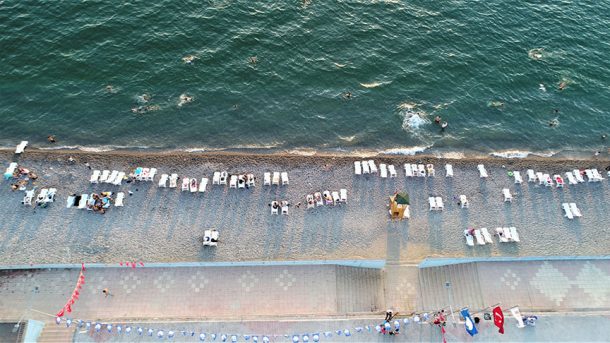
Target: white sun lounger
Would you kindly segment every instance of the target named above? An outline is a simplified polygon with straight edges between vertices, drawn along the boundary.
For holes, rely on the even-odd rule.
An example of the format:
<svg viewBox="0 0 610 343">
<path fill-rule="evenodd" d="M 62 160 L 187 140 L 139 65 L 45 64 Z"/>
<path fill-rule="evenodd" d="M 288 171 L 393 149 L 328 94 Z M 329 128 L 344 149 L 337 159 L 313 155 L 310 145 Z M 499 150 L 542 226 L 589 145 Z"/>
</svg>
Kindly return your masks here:
<svg viewBox="0 0 610 343">
<path fill-rule="evenodd" d="M 370 167 L 368 163 L 368 161 L 362 161 L 362 164 L 363 174 L 370 174 Z"/>
<path fill-rule="evenodd" d="M 435 176 L 435 170 L 433 164 L 427 164 L 426 166 L 427 176 Z"/>
<path fill-rule="evenodd" d="M 282 185 L 288 185 L 289 183 L 288 173 L 286 172 L 282 172 L 281 175 L 281 179 Z"/>
<path fill-rule="evenodd" d="M 487 229 L 488 228 L 481 228 L 480 230 L 486 243 L 491 244 L 493 243 L 492 237 L 491 236 Z"/>
<path fill-rule="evenodd" d="M 580 211 L 575 203 L 571 203 L 569 204 L 572 214 L 577 217 L 582 217 L 582 215 L 581 211 Z"/>
<path fill-rule="evenodd" d="M 543 177 L 544 182 L 542 183 L 547 187 L 551 187 L 553 184 L 553 182 L 549 174 L 544 174 Z"/>
<path fill-rule="evenodd" d="M 182 180 L 181 192 L 182 191 L 189 191 L 190 183 L 190 179 L 188 177 L 184 177 Z"/>
<path fill-rule="evenodd" d="M 66 208 L 70 208 L 74 206 L 75 206 L 75 202 L 76 198 L 74 195 L 69 195 L 66 201 Z"/>
<path fill-rule="evenodd" d="M 238 179 L 237 185 L 239 189 L 244 189 L 246 185 L 246 175 L 239 175 L 237 181 Z"/>
<path fill-rule="evenodd" d="M 113 183 L 115 185 L 116 185 L 120 186 L 125 176 L 125 172 L 119 172 Z"/>
<path fill-rule="evenodd" d="M 90 178 L 90 183 L 95 184 L 97 184 L 99 182 L 99 178 L 101 174 L 100 170 L 94 170 L 93 173 Z"/>
<path fill-rule="evenodd" d="M 190 178 L 189 187 L 190 192 L 193 193 L 197 192 L 199 187 L 197 186 L 199 186 L 196 178 Z"/>
<path fill-rule="evenodd" d="M 479 229 L 475 229 L 474 231 L 474 235 L 476 239 L 478 245 L 485 245 L 486 243 Z"/>
<path fill-rule="evenodd" d="M 594 179 L 594 181 L 599 182 L 605 179 L 601 176 L 601 175 L 597 169 L 593 168 L 594 169 L 591 169 L 592 174 Z"/>
<path fill-rule="evenodd" d="M 230 177 L 229 188 L 237 188 L 237 186 L 238 180 L 237 175 L 231 175 Z"/>
<path fill-rule="evenodd" d="M 424 177 L 426 176 L 425 167 L 423 164 L 419 164 L 418 166 L 417 164 L 418 172 L 418 177 Z"/>
<path fill-rule="evenodd" d="M 512 241 L 516 242 L 520 242 L 519 234 L 518 233 L 516 227 L 511 227 L 507 229 L 509 229 Z"/>
<path fill-rule="evenodd" d="M 564 209 L 565 215 L 563 215 L 569 219 L 573 219 L 574 217 L 569 204 L 567 203 L 562 203 L 563 211 Z"/>
<path fill-rule="evenodd" d="M 523 180 L 521 176 L 520 171 L 513 171 L 514 180 L 515 184 L 522 184 Z"/>
<path fill-rule="evenodd" d="M 178 175 L 174 173 L 173 175 L 172 173 L 169 179 L 169 187 L 172 188 L 176 188 L 177 186 Z"/>
<path fill-rule="evenodd" d="M 499 240 L 501 243 L 505 243 L 509 242 L 509 237 L 507 237 L 503 228 L 499 227 L 495 229 L 496 233 L 496 235 L 498 235 Z"/>
<path fill-rule="evenodd" d="M 280 207 L 278 202 L 276 201 L 272 201 L 270 205 L 271 205 L 271 214 L 274 215 L 272 214 L 278 215 L 279 213 L 279 209 Z"/>
<path fill-rule="evenodd" d="M 46 198 L 48 191 L 48 189 L 47 188 L 43 188 L 38 195 L 35 202 L 37 204 L 44 202 Z"/>
<path fill-rule="evenodd" d="M 461 208 L 468 208 L 469 206 L 469 202 L 466 196 L 467 195 L 460 195 L 460 202 Z"/>
<path fill-rule="evenodd" d="M 585 174 L 587 177 L 587 181 L 590 182 L 594 182 L 597 180 L 595 180 L 592 172 L 591 169 L 585 169 Z"/>
<path fill-rule="evenodd" d="M 405 176 L 408 177 L 412 177 L 413 175 L 412 168 L 411 170 L 411 165 L 407 163 L 405 163 L 404 166 L 405 172 Z"/>
<path fill-rule="evenodd" d="M 556 187 L 559 188 L 563 188 L 564 184 L 564 180 L 563 179 L 560 175 L 556 174 L 553 177 L 556 183 Z"/>
<path fill-rule="evenodd" d="M 157 169 L 155 168 L 151 168 L 147 177 L 146 181 L 150 181 L 150 182 L 154 181 L 154 178 L 157 172 Z"/>
<path fill-rule="evenodd" d="M 317 207 L 318 206 L 324 206 L 324 201 L 320 192 L 315 192 L 314 195 L 314 199 Z"/>
<path fill-rule="evenodd" d="M 99 180 L 99 182 L 107 182 L 108 178 L 110 174 L 110 171 L 108 170 L 103 170 Z"/>
<path fill-rule="evenodd" d="M 250 187 L 254 187 L 255 185 L 255 179 L 254 175 L 250 173 L 246 175 L 246 182 L 249 188 Z"/>
<path fill-rule="evenodd" d="M 161 187 L 166 188 L 167 186 L 167 182 L 169 178 L 168 174 L 162 174 L 158 183 L 158 187 Z"/>
<path fill-rule="evenodd" d="M 355 175 L 361 175 L 362 173 L 362 169 L 361 162 L 359 161 L 355 161 L 354 164 Z"/>
<path fill-rule="evenodd" d="M 125 193 L 123 192 L 118 192 L 115 201 L 115 207 L 123 207 L 124 205 L 124 201 Z"/>
<path fill-rule="evenodd" d="M 470 234 L 468 229 L 465 229 L 464 232 L 464 237 L 466 238 L 466 242 L 468 246 L 474 246 L 474 240 L 472 235 Z"/>
<path fill-rule="evenodd" d="M 288 215 L 288 209 L 289 205 L 288 201 L 282 201 L 281 203 L 282 215 Z"/>
<path fill-rule="evenodd" d="M 222 185 L 226 185 L 227 183 L 228 176 L 228 172 L 226 171 L 222 171 L 220 174 L 220 179 L 219 184 Z"/>
<path fill-rule="evenodd" d="M 273 172 L 272 181 L 272 185 L 280 185 L 280 173 L 278 172 Z"/>
<path fill-rule="evenodd" d="M 44 201 L 45 203 L 49 203 L 54 202 L 54 198 L 57 192 L 57 189 L 55 188 L 50 188 L 48 191 L 47 195 Z"/>
<path fill-rule="evenodd" d="M 263 185 L 266 186 L 270 186 L 271 184 L 271 173 L 269 172 L 265 172 L 264 174 Z"/>
<path fill-rule="evenodd" d="M 409 219 L 410 217 L 410 207 L 411 206 L 407 205 L 406 206 L 403 213 L 403 218 Z"/>
<path fill-rule="evenodd" d="M 479 164 L 477 167 L 480 173 L 480 178 L 487 178 L 488 176 L 488 174 L 483 164 Z"/>
<path fill-rule="evenodd" d="M 314 196 L 312 194 L 308 194 L 307 196 L 306 194 L 306 200 L 307 208 L 314 208 L 315 206 Z"/>
<path fill-rule="evenodd" d="M 219 185 L 220 183 L 220 172 L 214 172 L 213 175 L 212 185 Z"/>
<path fill-rule="evenodd" d="M 580 183 L 584 183 L 585 181 L 580 171 L 581 170 L 575 169 L 573 171 L 575 179 Z"/>
<path fill-rule="evenodd" d="M 81 197 L 80 201 L 78 205 L 78 208 L 81 209 L 85 209 L 87 207 L 87 203 L 89 198 L 89 195 L 87 194 L 82 194 Z"/>
<path fill-rule="evenodd" d="M 28 144 L 28 141 L 21 141 L 19 145 L 16 146 L 15 154 L 19 154 L 23 153 Z"/>
<path fill-rule="evenodd" d="M 446 164 L 445 167 L 446 173 L 446 177 L 453 177 L 453 168 L 451 164 Z"/>
<path fill-rule="evenodd" d="M 209 229 L 204 231 L 203 244 L 205 246 L 217 246 L 218 239 L 219 237 L 219 233 L 217 230 L 213 229 Z"/>
<path fill-rule="evenodd" d="M 206 177 L 202 178 L 201 183 L 199 185 L 199 192 L 204 192 L 206 191 L 208 182 L 209 182 L 208 178 L 204 178 Z"/>
<path fill-rule="evenodd" d="M 535 174 L 533 169 L 529 169 L 527 170 L 528 182 L 535 182 L 537 179 L 536 174 Z"/>
<path fill-rule="evenodd" d="M 374 160 L 369 160 L 368 162 L 371 173 L 377 173 L 378 171 L 378 170 L 375 164 Z"/>
<path fill-rule="evenodd" d="M 568 182 L 570 185 L 574 185 L 578 183 L 572 172 L 567 172 L 565 173 L 567 180 L 568 178 Z"/>
<path fill-rule="evenodd" d="M 34 190 L 30 190 L 25 192 L 25 195 L 22 201 L 22 204 L 25 205 L 32 205 L 32 201 L 35 195 Z"/>
<path fill-rule="evenodd" d="M 388 175 L 387 170 L 387 165 L 382 163 L 381 165 L 380 163 L 380 177 L 383 178 L 387 178 Z"/>
<path fill-rule="evenodd" d="M 347 190 L 345 189 L 340 189 L 340 202 L 345 203 L 347 203 Z"/>
<path fill-rule="evenodd" d="M 388 169 L 390 176 L 390 178 L 395 178 L 397 177 L 397 173 L 394 165 L 388 165 Z"/>
<path fill-rule="evenodd" d="M 436 204 L 436 206 L 438 210 L 443 210 L 444 208 L 444 206 L 443 201 L 441 197 L 437 197 L 435 198 Z"/>
<path fill-rule="evenodd" d="M 437 210 L 436 201 L 434 197 L 429 197 L 429 209 L 430 211 Z"/>
<path fill-rule="evenodd" d="M 13 163 L 10 163 L 8 168 L 6 170 L 4 176 L 5 179 L 9 179 L 13 177 L 13 175 L 18 166 L 19 165 L 15 162 L 11 162 Z"/>
<path fill-rule="evenodd" d="M 545 182 L 544 173 L 540 172 L 536 172 L 536 177 L 538 181 L 539 185 L 544 185 Z"/>
<path fill-rule="evenodd" d="M 110 184 L 114 183 L 114 182 L 117 177 L 119 173 L 119 171 L 115 170 L 114 169 L 106 181 L 106 183 Z"/>
<path fill-rule="evenodd" d="M 333 202 L 335 205 L 339 203 L 340 202 L 340 198 L 339 193 L 340 192 L 334 191 L 332 193 Z"/>
<path fill-rule="evenodd" d="M 504 202 L 511 202 L 512 204 L 512 196 L 509 189 L 508 188 L 504 188 L 502 191 L 504 196 Z"/>
</svg>

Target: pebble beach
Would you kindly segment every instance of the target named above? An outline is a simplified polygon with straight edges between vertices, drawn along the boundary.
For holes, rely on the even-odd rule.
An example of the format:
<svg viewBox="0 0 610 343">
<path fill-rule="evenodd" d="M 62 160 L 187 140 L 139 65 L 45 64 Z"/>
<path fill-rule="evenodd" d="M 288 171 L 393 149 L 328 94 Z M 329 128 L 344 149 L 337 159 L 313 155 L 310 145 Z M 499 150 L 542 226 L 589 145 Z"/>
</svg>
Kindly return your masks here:
<svg viewBox="0 0 610 343">
<path fill-rule="evenodd" d="M 58 189 L 56 201 L 45 208 L 21 205 L 24 192 L 10 190 L 10 181 L 4 180 L 0 189 L 0 264 L 54 263 L 116 263 L 124 261 L 164 262 L 282 260 L 383 259 L 390 262 L 416 263 L 427 257 L 449 257 L 610 255 L 610 246 L 605 243 L 610 236 L 610 205 L 607 200 L 610 189 L 607 178 L 601 182 L 566 185 L 564 189 L 550 188 L 527 182 L 524 171 L 529 168 L 554 175 L 578 168 L 596 168 L 605 175 L 609 160 L 509 159 L 492 158 L 481 160 L 449 160 L 423 156 L 392 156 L 372 157 L 376 162 L 395 165 L 399 177 L 383 179 L 376 174 L 355 176 L 353 168 L 354 156 L 247 155 L 235 153 L 195 153 L 118 151 L 99 153 L 72 151 L 45 151 L 29 149 L 20 157 L 7 150 L 0 152 L 0 162 L 6 168 L 11 161 L 36 172 L 39 177 L 34 183 L 37 188 L 54 187 Z M 125 207 L 111 207 L 104 215 L 65 206 L 68 194 L 98 193 L 103 191 L 133 193 L 125 198 Z M 130 173 L 138 166 L 158 168 L 155 182 L 125 182 L 120 186 L 88 183 L 91 173 L 85 162 L 93 169 L 114 169 Z M 462 233 L 468 227 L 486 227 L 491 231 L 498 226 L 516 226 L 522 242 L 500 244 L 495 236 L 492 245 L 468 247 Z M 161 173 L 176 173 L 181 177 L 210 178 L 206 193 L 182 192 L 178 189 L 158 188 L 157 182 Z M 231 190 L 226 186 L 211 185 L 212 173 L 223 169 L 232 174 L 252 172 L 257 178 L 256 188 Z M 318 191 L 342 189 L 348 190 L 348 204 L 306 209 L 305 195 Z M 399 221 L 389 219 L 387 198 L 396 191 L 408 191 L 411 202 L 411 218 Z M 406 178 L 402 164 L 407 163 L 433 163 L 436 169 L 436 177 Z M 286 186 L 262 186 L 263 174 L 267 171 L 287 171 L 291 183 Z M 202 247 L 202 236 L 205 228 L 215 228 L 221 233 L 218 247 Z M 271 216 L 268 204 L 274 200 L 288 200 L 291 204 L 289 215 Z M 571 221 L 563 217 L 561 202 L 576 202 L 584 215 Z M 428 196 L 441 196 L 445 203 L 444 211 L 428 211 Z M 515 185 L 512 177 L 506 173 L 511 170 L 521 170 L 525 180 L 522 185 Z M 470 200 L 470 208 L 462 209 L 456 202 L 461 193 Z M 480 163 L 485 164 L 490 178 L 481 179 L 476 167 Z M 504 203 L 502 188 L 509 188 L 514 198 L 513 203 Z M 444 163 L 452 163 L 455 177 L 445 178 Z M 67 162 L 70 155 L 75 159 L 74 163 Z"/>
</svg>

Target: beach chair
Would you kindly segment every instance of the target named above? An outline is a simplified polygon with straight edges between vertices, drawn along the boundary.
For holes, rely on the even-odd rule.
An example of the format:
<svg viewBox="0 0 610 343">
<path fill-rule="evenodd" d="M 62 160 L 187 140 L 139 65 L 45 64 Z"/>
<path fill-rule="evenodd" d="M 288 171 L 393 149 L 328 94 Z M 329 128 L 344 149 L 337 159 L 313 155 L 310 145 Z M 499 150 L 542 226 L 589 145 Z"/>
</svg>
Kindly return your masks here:
<svg viewBox="0 0 610 343">
<path fill-rule="evenodd" d="M 600 182 L 604 179 L 596 168 L 592 168 L 594 169 L 591 169 L 592 174 L 595 182 Z"/>
<path fill-rule="evenodd" d="M 18 165 L 16 162 L 11 162 L 13 163 L 10 163 L 4 174 L 4 178 L 7 179 L 7 180 L 12 178 L 16 169 L 17 169 Z"/>
<path fill-rule="evenodd" d="M 460 204 L 461 208 L 469 208 L 469 202 L 466 196 L 467 195 L 460 195 Z"/>
<path fill-rule="evenodd" d="M 429 210 L 432 211 L 437 209 L 436 202 L 435 198 L 433 197 L 429 197 Z"/>
<path fill-rule="evenodd" d="M 486 243 L 491 244 L 493 243 L 492 237 L 491 236 L 487 229 L 488 228 L 481 228 L 480 230 Z"/>
<path fill-rule="evenodd" d="M 335 191 L 334 191 L 330 194 L 332 194 L 333 204 L 335 205 L 339 203 L 340 199 L 339 192 Z"/>
<path fill-rule="evenodd" d="M 97 184 L 100 176 L 101 174 L 100 170 L 94 170 L 93 173 L 90 178 L 90 183 L 95 184 Z"/>
<path fill-rule="evenodd" d="M 208 182 L 209 182 L 208 178 L 205 178 L 205 177 L 201 179 L 201 183 L 199 185 L 199 192 L 203 193 L 204 192 L 206 191 Z"/>
<path fill-rule="evenodd" d="M 427 176 L 432 177 L 436 176 L 435 175 L 435 170 L 433 164 L 427 164 L 426 166 Z"/>
<path fill-rule="evenodd" d="M 124 202 L 125 194 L 124 192 L 118 192 L 115 201 L 115 207 L 122 207 L 124 206 Z"/>
<path fill-rule="evenodd" d="M 264 186 L 270 186 L 271 184 L 271 174 L 269 172 L 265 172 L 264 175 Z"/>
<path fill-rule="evenodd" d="M 276 201 L 272 201 L 270 205 L 271 207 L 271 214 L 274 215 L 272 214 L 278 215 L 279 213 L 279 209 L 280 207 L 278 202 Z"/>
<path fill-rule="evenodd" d="M 289 205 L 288 201 L 282 201 L 281 203 L 282 215 L 288 215 L 288 209 Z"/>
<path fill-rule="evenodd" d="M 569 219 L 573 219 L 574 218 L 569 204 L 567 203 L 562 203 L 563 211 L 564 209 L 565 215 L 563 215 Z"/>
<path fill-rule="evenodd" d="M 223 171 L 220 173 L 220 177 L 219 184 L 222 185 L 226 185 L 227 183 L 228 177 L 228 173 L 227 171 Z"/>
<path fill-rule="evenodd" d="M 468 246 L 474 246 L 474 241 L 473 236 L 469 233 L 469 229 L 465 229 L 464 232 L 464 237 L 466 238 L 466 242 Z"/>
<path fill-rule="evenodd" d="M 411 165 L 407 163 L 405 163 L 404 166 L 405 172 L 405 176 L 408 177 L 412 177 L 413 175 L 412 168 L 411 170 Z"/>
<path fill-rule="evenodd" d="M 48 190 L 47 188 L 42 188 L 35 201 L 36 204 L 43 203 L 45 200 L 47 196 Z"/>
<path fill-rule="evenodd" d="M 273 172 L 272 177 L 272 185 L 280 185 L 280 173 L 278 172 Z"/>
<path fill-rule="evenodd" d="M 282 172 L 281 175 L 281 181 L 282 185 L 287 185 L 289 184 L 288 173 L 286 172 Z"/>
<path fill-rule="evenodd" d="M 169 179 L 169 187 L 172 188 L 176 188 L 177 186 L 178 175 L 174 173 L 173 175 L 172 173 Z"/>
<path fill-rule="evenodd" d="M 509 240 L 505 233 L 503 228 L 498 227 L 498 228 L 495 229 L 496 233 L 496 235 L 498 235 L 499 240 L 501 243 L 505 243 L 509 242 Z"/>
<path fill-rule="evenodd" d="M 84 209 L 87 208 L 87 203 L 89 199 L 89 195 L 87 194 L 82 194 L 81 197 L 80 201 L 78 205 L 79 210 L 80 209 Z"/>
<path fill-rule="evenodd" d="M 564 184 L 564 180 L 563 179 L 560 175 L 556 174 L 553 177 L 554 181 L 555 179 L 556 187 L 559 188 L 563 188 Z"/>
<path fill-rule="evenodd" d="M 166 188 L 167 186 L 167 182 L 169 177 L 168 174 L 162 174 L 158 183 L 158 187 L 161 187 Z"/>
<path fill-rule="evenodd" d="M 212 185 L 219 185 L 220 183 L 220 172 L 214 172 L 213 175 Z"/>
<path fill-rule="evenodd" d="M 247 187 L 255 187 L 255 179 L 254 174 L 250 173 L 246 176 Z"/>
<path fill-rule="evenodd" d="M 334 200 L 333 202 L 332 196 L 330 192 L 331 191 L 325 190 L 322 195 L 324 200 L 325 205 L 334 205 Z"/>
<path fill-rule="evenodd" d="M 578 183 L 572 172 L 567 172 L 565 173 L 567 180 L 568 178 L 568 182 L 570 185 L 574 185 Z"/>
<path fill-rule="evenodd" d="M 217 230 L 213 229 L 208 229 L 204 231 L 203 244 L 205 246 L 217 246 L 218 239 L 219 237 L 219 233 Z"/>
<path fill-rule="evenodd" d="M 580 170 L 576 169 L 573 170 L 573 171 L 575 179 L 580 183 L 584 183 L 585 181 L 582 174 Z"/>
<path fill-rule="evenodd" d="M 146 181 L 150 181 L 150 182 L 154 181 L 154 178 L 157 172 L 157 169 L 155 168 L 151 168 L 147 176 Z"/>
<path fill-rule="evenodd" d="M 512 196 L 509 189 L 508 188 L 504 188 L 502 191 L 504 196 L 504 202 L 511 202 L 512 204 Z"/>
<path fill-rule="evenodd" d="M 307 194 L 306 196 L 306 200 L 307 208 L 314 208 L 315 206 L 314 196 L 311 194 Z"/>
<path fill-rule="evenodd" d="M 142 167 L 137 167 L 134 171 L 132 175 L 132 177 L 136 180 L 140 182 L 143 169 Z"/>
<path fill-rule="evenodd" d="M 314 200 L 316 204 L 317 207 L 322 206 L 324 205 L 324 201 L 320 192 L 315 192 L 314 195 Z"/>
<path fill-rule="evenodd" d="M 370 167 L 368 163 L 368 161 L 362 161 L 362 164 L 363 174 L 370 174 Z"/>
<path fill-rule="evenodd" d="M 444 205 L 443 201 L 441 197 L 437 197 L 435 198 L 436 204 L 437 209 L 442 211 L 443 209 L 444 211 Z"/>
<path fill-rule="evenodd" d="M 418 171 L 418 166 L 415 164 L 411 164 L 411 169 L 414 177 L 419 177 L 421 176 L 419 170 Z"/>
<path fill-rule="evenodd" d="M 140 175 L 140 181 L 147 181 L 149 180 L 150 172 L 151 169 L 149 168 L 142 168 L 142 171 Z"/>
<path fill-rule="evenodd" d="M 418 177 L 425 177 L 426 175 L 425 166 L 422 164 L 420 164 L 417 166 L 418 170 Z"/>
<path fill-rule="evenodd" d="M 231 175 L 230 177 L 229 188 L 237 188 L 237 184 L 238 180 L 237 175 Z"/>
<path fill-rule="evenodd" d="M 407 205 L 406 206 L 403 213 L 403 218 L 409 219 L 410 217 L 410 207 L 411 206 Z"/>
<path fill-rule="evenodd" d="M 528 182 L 535 182 L 537 179 L 533 169 L 529 169 L 527 170 Z"/>
<path fill-rule="evenodd" d="M 520 171 L 513 171 L 514 180 L 515 184 L 522 184 L 523 180 L 521 176 Z"/>
<path fill-rule="evenodd" d="M 181 192 L 182 191 L 189 191 L 190 183 L 190 179 L 188 177 L 184 177 L 182 180 Z"/>
<path fill-rule="evenodd" d="M 113 183 L 113 185 L 115 185 L 120 186 L 125 176 L 125 172 L 119 172 Z"/>
<path fill-rule="evenodd" d="M 571 203 L 569 204 L 572 214 L 576 217 L 582 217 L 582 215 L 581 211 L 580 211 L 575 203 Z"/>
<path fill-rule="evenodd" d="M 108 178 L 107 178 L 105 182 L 109 184 L 115 183 L 114 182 L 119 173 L 119 171 L 115 170 L 114 169 Z"/>
<path fill-rule="evenodd" d="M 378 170 L 375 164 L 374 160 L 369 160 L 368 162 L 371 174 L 372 173 L 377 173 L 378 171 Z"/>
<path fill-rule="evenodd" d="M 543 184 L 547 187 L 552 187 L 553 183 L 553 182 L 549 174 L 544 174 L 543 177 L 544 181 Z"/>
<path fill-rule="evenodd" d="M 380 177 L 383 178 L 387 178 L 388 175 L 387 170 L 387 165 L 382 163 L 379 167 L 380 167 Z"/>
<path fill-rule="evenodd" d="M 88 211 L 92 211 L 95 203 L 94 195 L 93 193 L 89 195 L 88 194 L 88 199 L 86 203 L 86 208 Z"/>
<path fill-rule="evenodd" d="M 483 236 L 482 235 L 479 229 L 475 229 L 474 231 L 474 235 L 476 239 L 478 245 L 485 245 L 486 243 Z"/>
<path fill-rule="evenodd" d="M 512 241 L 516 242 L 520 242 L 519 234 L 518 233 L 516 227 L 510 227 L 509 229 Z"/>
<path fill-rule="evenodd" d="M 345 189 L 340 189 L 340 202 L 345 203 L 347 203 L 347 190 Z"/>
<path fill-rule="evenodd" d="M 395 178 L 397 177 L 397 173 L 394 165 L 388 165 L 388 169 L 390 176 L 390 178 Z"/>
<path fill-rule="evenodd" d="M 446 164 L 445 167 L 446 173 L 446 177 L 453 177 L 453 168 L 451 164 Z"/>
<path fill-rule="evenodd" d="M 239 175 L 237 179 L 237 185 L 239 189 L 244 189 L 246 185 L 246 176 L 244 175 Z"/>
<path fill-rule="evenodd" d="M 593 182 L 595 181 L 591 169 L 585 169 L 585 174 L 587 177 L 587 181 L 589 182 Z"/>
<path fill-rule="evenodd" d="M 199 187 L 198 186 L 198 182 L 196 178 L 190 178 L 189 187 L 191 193 L 193 193 L 197 192 Z"/>
<path fill-rule="evenodd" d="M 99 182 L 107 182 L 108 178 L 110 174 L 110 171 L 108 170 L 103 170 L 99 180 Z"/>
<path fill-rule="evenodd" d="M 19 154 L 23 153 L 28 144 L 28 141 L 21 141 L 19 145 L 16 146 L 15 154 Z"/>
<path fill-rule="evenodd" d="M 48 191 L 48 192 L 45 199 L 44 200 L 45 203 L 50 203 L 54 202 L 54 198 L 57 192 L 57 189 L 55 188 L 50 188 Z"/>
<path fill-rule="evenodd" d="M 355 175 L 361 175 L 362 173 L 362 169 L 361 162 L 359 161 L 355 161 L 354 164 Z"/>
<path fill-rule="evenodd" d="M 483 164 L 479 164 L 477 167 L 480 173 L 480 178 L 487 178 L 488 176 L 488 174 Z"/>
<path fill-rule="evenodd" d="M 74 206 L 75 205 L 76 197 L 75 195 L 69 195 L 66 201 L 66 208 L 70 208 Z"/>
<path fill-rule="evenodd" d="M 33 190 L 27 191 L 26 191 L 23 199 L 22 202 L 23 205 L 32 205 L 32 201 L 35 195 L 35 193 L 34 188 Z"/>
</svg>

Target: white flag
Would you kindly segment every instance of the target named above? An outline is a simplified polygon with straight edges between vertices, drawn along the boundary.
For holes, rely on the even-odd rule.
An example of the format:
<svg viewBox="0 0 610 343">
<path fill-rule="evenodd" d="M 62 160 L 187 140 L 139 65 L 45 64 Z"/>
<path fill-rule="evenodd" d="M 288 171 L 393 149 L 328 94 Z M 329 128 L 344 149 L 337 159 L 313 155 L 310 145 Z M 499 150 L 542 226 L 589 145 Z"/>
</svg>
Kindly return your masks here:
<svg viewBox="0 0 610 343">
<path fill-rule="evenodd" d="M 514 317 L 517 321 L 518 322 L 517 325 L 518 328 L 522 328 L 525 326 L 519 309 L 517 306 L 512 308 L 511 307 L 510 311 Z"/>
</svg>

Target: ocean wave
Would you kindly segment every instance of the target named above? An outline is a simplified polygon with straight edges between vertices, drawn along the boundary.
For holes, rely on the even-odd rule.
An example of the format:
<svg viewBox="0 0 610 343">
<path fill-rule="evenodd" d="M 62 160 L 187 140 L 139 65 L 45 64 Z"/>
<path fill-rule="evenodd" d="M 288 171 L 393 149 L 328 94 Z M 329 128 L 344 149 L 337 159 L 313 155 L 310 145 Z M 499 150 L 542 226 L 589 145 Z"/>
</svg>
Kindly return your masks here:
<svg viewBox="0 0 610 343">
<path fill-rule="evenodd" d="M 391 83 L 391 81 L 373 81 L 375 82 L 367 83 L 360 83 L 361 86 L 365 88 L 374 88 L 387 84 Z"/>
<path fill-rule="evenodd" d="M 355 135 L 345 137 L 343 136 L 338 135 L 340 136 L 337 137 L 341 140 L 348 142 L 352 142 L 356 137 Z"/>
<path fill-rule="evenodd" d="M 415 111 L 407 110 L 402 112 L 403 117 L 402 128 L 407 131 L 413 129 L 417 129 L 424 125 L 431 123 L 426 117 L 426 113 L 421 111 L 413 112 Z"/>
<path fill-rule="evenodd" d="M 557 152 L 534 152 L 530 151 L 510 150 L 505 151 L 501 151 L 495 152 L 490 153 L 490 155 L 495 157 L 511 159 L 515 158 L 517 159 L 526 158 L 531 155 L 542 157 L 550 157 L 554 156 Z"/>
<path fill-rule="evenodd" d="M 90 146 L 72 145 L 74 146 L 62 145 L 64 146 L 42 147 L 37 147 L 37 149 L 42 150 L 78 150 L 88 152 L 105 152 L 117 150 L 127 150 L 131 149 L 140 150 L 144 150 L 154 148 L 149 146 L 130 146 L 110 145 L 94 146 Z"/>
<path fill-rule="evenodd" d="M 411 156 L 425 151 L 426 150 L 432 146 L 413 146 L 415 147 L 399 148 L 393 148 L 380 151 L 379 150 L 379 154 L 392 155 L 407 155 Z"/>
</svg>

